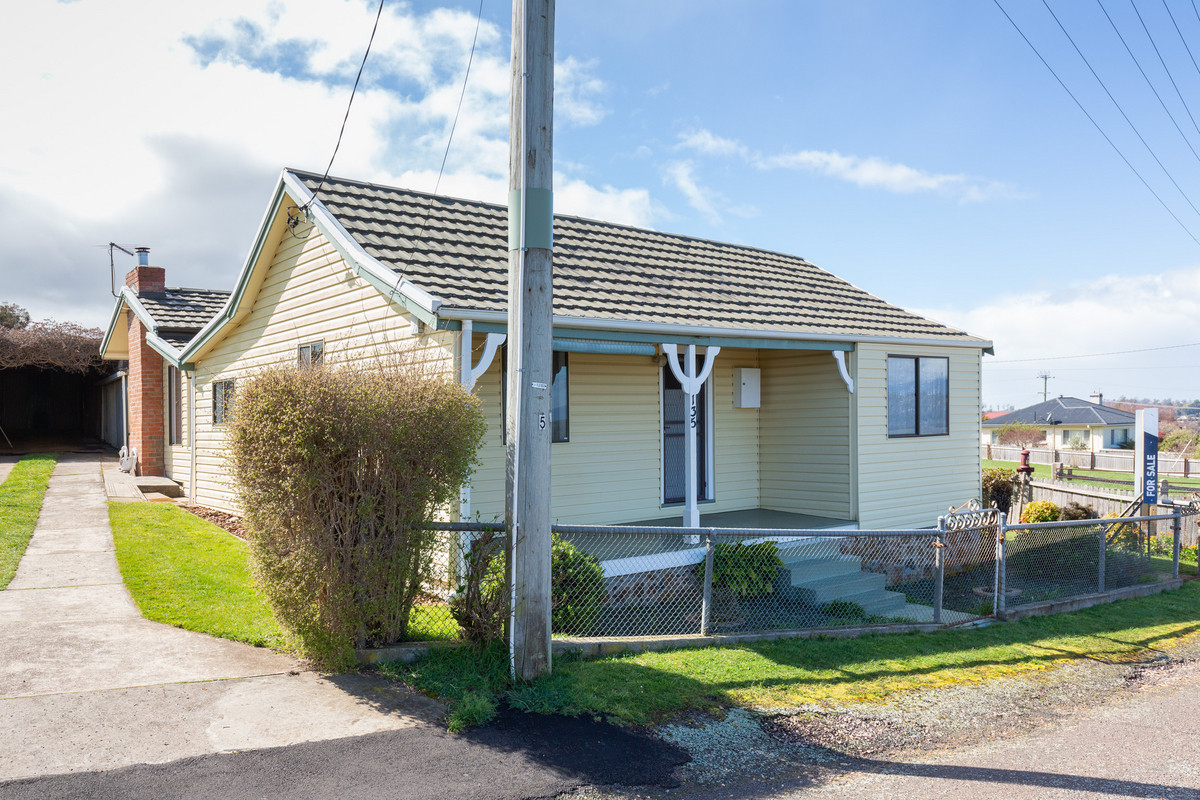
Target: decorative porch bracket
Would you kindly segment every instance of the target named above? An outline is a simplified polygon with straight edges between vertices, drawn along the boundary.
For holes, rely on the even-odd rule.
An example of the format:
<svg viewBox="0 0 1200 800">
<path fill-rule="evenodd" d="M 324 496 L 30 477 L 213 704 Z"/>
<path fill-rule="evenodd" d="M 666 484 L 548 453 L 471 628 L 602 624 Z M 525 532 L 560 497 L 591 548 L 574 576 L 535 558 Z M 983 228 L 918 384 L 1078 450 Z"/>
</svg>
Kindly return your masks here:
<svg viewBox="0 0 1200 800">
<path fill-rule="evenodd" d="M 855 390 L 854 381 L 850 376 L 845 358 L 845 351 L 834 351 L 833 356 L 837 364 L 840 376 L 847 386 L 849 393 L 853 394 Z"/>
<path fill-rule="evenodd" d="M 710 374 L 721 347 L 711 346 L 706 348 L 703 366 L 697 374 L 696 367 L 696 345 L 687 345 L 682 370 L 677 358 L 677 344 L 664 342 L 661 346 L 671 372 L 679 382 L 688 402 L 688 415 L 685 440 L 685 504 L 684 527 L 699 527 L 698 492 L 698 459 L 696 433 L 698 418 L 696 397 Z"/>
</svg>

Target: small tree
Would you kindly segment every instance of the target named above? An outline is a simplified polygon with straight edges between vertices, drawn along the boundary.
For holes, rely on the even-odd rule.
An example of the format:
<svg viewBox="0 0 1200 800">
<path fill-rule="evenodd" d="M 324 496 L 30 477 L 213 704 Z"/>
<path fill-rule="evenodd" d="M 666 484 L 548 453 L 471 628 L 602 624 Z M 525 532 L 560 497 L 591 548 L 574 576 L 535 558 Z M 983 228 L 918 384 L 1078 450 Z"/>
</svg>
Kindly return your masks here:
<svg viewBox="0 0 1200 800">
<path fill-rule="evenodd" d="M 445 555 L 446 539 L 428 528 L 436 512 L 454 499 L 472 470 L 486 425 L 477 400 L 458 385 L 424 373 L 418 365 L 398 362 L 377 369 L 348 369 L 280 367 L 264 371 L 240 384 L 229 438 L 231 467 L 237 481 L 257 580 L 280 623 L 297 637 L 305 654 L 327 668 L 340 669 L 353 664 L 354 648 L 390 643 L 404 639 L 412 607 L 428 585 L 441 577 L 437 556 Z"/>
<path fill-rule="evenodd" d="M 20 330 L 25 328 L 30 322 L 30 315 L 27 310 L 13 303 L 0 303 L 0 328 L 4 328 L 12 330 Z"/>
<path fill-rule="evenodd" d="M 1000 427 L 997 432 L 997 440 L 999 444 L 1011 446 L 1031 447 L 1045 442 L 1045 433 L 1043 429 L 1035 425 L 1018 422 L 1009 422 Z"/>
</svg>

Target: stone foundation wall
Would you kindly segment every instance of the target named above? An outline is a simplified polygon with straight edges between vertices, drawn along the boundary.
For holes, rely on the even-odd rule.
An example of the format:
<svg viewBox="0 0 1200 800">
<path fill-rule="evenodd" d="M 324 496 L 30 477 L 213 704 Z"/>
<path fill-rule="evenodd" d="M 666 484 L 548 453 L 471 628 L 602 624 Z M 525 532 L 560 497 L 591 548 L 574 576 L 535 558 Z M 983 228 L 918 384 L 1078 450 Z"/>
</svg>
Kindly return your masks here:
<svg viewBox="0 0 1200 800">
<path fill-rule="evenodd" d="M 935 575 L 935 558 L 934 549 L 935 531 L 930 530 L 929 536 L 885 537 L 850 537 L 842 541 L 841 550 L 843 554 L 860 556 L 863 570 L 884 574 L 889 585 L 931 578 Z M 944 534 L 945 549 L 944 554 L 945 574 L 949 576 L 964 571 L 992 558 L 994 554 L 994 532 L 989 529 L 971 529 L 962 531 L 951 531 Z"/>
<path fill-rule="evenodd" d="M 684 599 L 694 599 L 698 605 L 702 594 L 701 579 L 696 575 L 694 565 L 686 565 L 607 578 L 605 605 L 616 608 L 652 605 Z"/>
</svg>

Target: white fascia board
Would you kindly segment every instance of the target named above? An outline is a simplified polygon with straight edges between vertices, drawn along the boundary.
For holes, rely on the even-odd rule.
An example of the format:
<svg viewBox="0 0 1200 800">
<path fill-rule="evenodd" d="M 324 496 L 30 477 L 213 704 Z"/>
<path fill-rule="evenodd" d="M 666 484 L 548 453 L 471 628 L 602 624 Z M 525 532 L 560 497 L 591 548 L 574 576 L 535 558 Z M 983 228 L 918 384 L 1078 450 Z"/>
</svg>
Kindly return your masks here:
<svg viewBox="0 0 1200 800">
<path fill-rule="evenodd" d="M 292 173 L 284 171 L 282 179 L 285 187 L 301 205 L 307 204 L 314 223 L 356 269 L 380 288 L 387 287 L 388 291 L 397 293 L 409 302 L 403 304 L 427 323 L 433 324 L 442 304 L 440 300 L 404 276 L 400 275 L 371 256 L 345 229 L 319 200 L 314 198 L 312 192 Z"/>
<path fill-rule="evenodd" d="M 157 352 L 173 366 L 180 367 L 182 363 L 180 350 L 159 337 L 157 333 L 157 324 L 137 296 L 129 287 L 123 287 L 122 292 L 122 300 L 132 311 L 146 329 L 146 343 Z"/>
<path fill-rule="evenodd" d="M 931 339 L 841 334 L 827 334 L 690 325 L 682 325 L 608 319 L 598 319 L 564 316 L 553 316 L 553 326 L 562 328 L 656 334 L 664 336 L 698 336 L 824 342 L 930 345 L 986 350 L 992 347 L 991 341 L 950 341 Z M 480 322 L 507 324 L 507 312 L 483 311 L 443 307 L 438 313 L 442 318 Z"/>
<path fill-rule="evenodd" d="M 121 318 L 121 312 L 125 305 L 124 296 L 127 287 L 123 287 L 121 292 L 117 295 L 116 302 L 99 349 L 102 358 L 107 349 L 110 341 L 116 329 L 116 325 Z"/>
</svg>

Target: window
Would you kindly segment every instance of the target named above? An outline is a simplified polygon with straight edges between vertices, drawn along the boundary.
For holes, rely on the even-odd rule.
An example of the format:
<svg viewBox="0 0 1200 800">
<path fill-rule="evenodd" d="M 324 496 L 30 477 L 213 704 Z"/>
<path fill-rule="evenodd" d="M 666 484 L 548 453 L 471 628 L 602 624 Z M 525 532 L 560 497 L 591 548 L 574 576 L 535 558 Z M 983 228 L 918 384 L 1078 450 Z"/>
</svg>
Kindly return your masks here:
<svg viewBox="0 0 1200 800">
<path fill-rule="evenodd" d="M 889 437 L 931 436 L 948 434 L 948 358 L 939 357 L 888 356 L 888 433 Z"/>
<path fill-rule="evenodd" d="M 298 347 L 298 366 L 303 367 L 309 367 L 321 365 L 323 358 L 323 341 L 316 341 L 309 343 L 303 344 Z"/>
<path fill-rule="evenodd" d="M 552 368 L 550 428 L 552 443 L 569 443 L 569 420 L 568 353 L 560 351 L 552 351 Z M 507 347 L 502 346 L 500 350 L 501 382 L 501 405 L 504 416 L 502 428 L 502 442 L 507 444 L 507 409 L 508 397 L 507 366 Z"/>
<path fill-rule="evenodd" d="M 173 366 L 167 366 L 167 384 L 166 388 L 168 436 L 168 445 L 179 445 L 183 443 L 182 434 L 182 383 L 180 370 Z"/>
<path fill-rule="evenodd" d="M 1109 444 L 1114 447 L 1119 447 L 1129 441 L 1131 437 L 1129 428 L 1123 429 L 1111 429 L 1110 432 Z"/>
<path fill-rule="evenodd" d="M 235 385 L 234 380 L 223 380 L 213 382 L 213 424 L 223 424 L 228 421 L 234 399 Z"/>
</svg>

